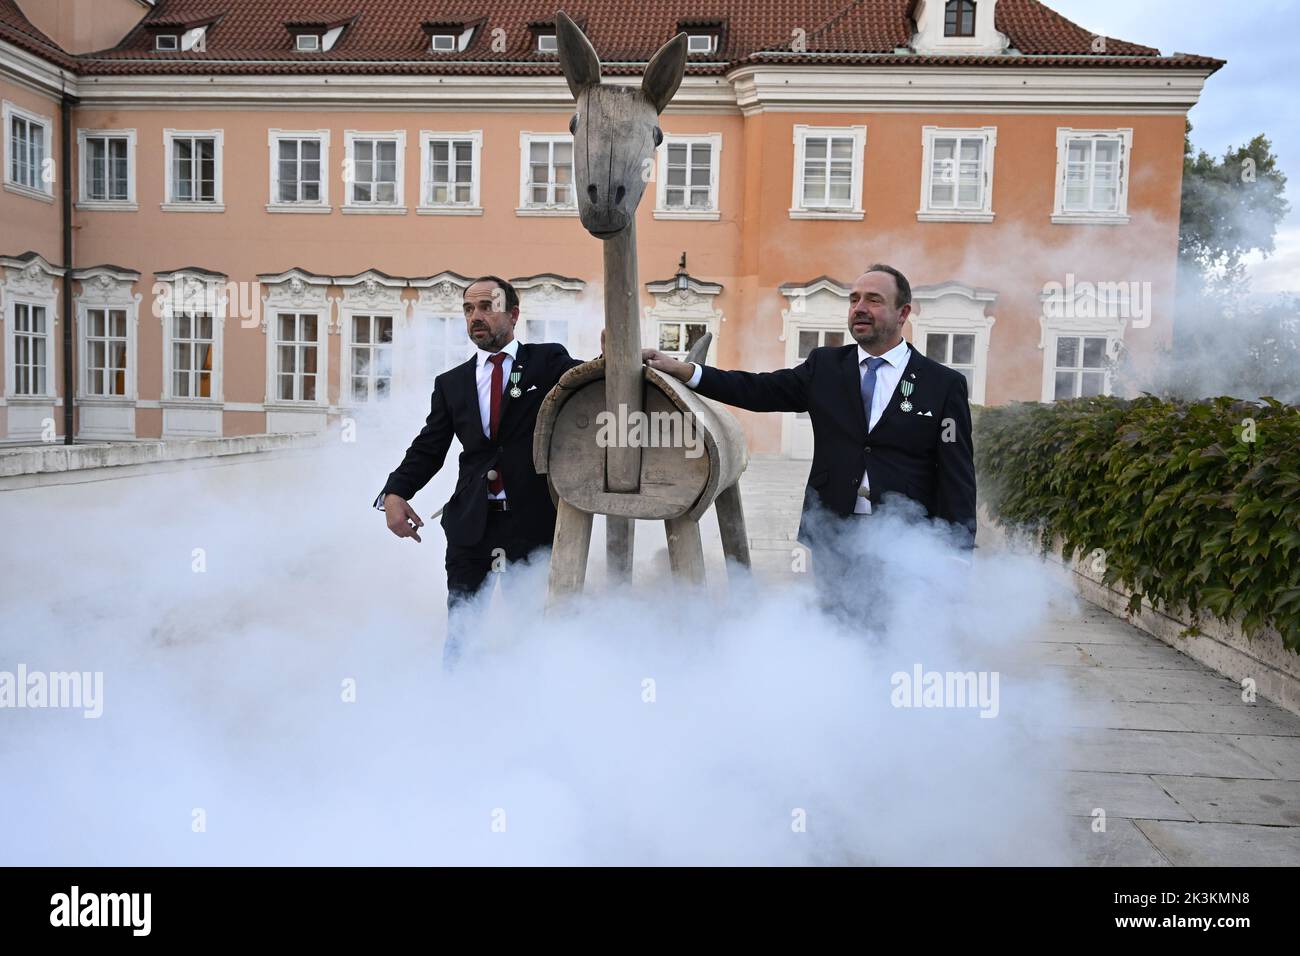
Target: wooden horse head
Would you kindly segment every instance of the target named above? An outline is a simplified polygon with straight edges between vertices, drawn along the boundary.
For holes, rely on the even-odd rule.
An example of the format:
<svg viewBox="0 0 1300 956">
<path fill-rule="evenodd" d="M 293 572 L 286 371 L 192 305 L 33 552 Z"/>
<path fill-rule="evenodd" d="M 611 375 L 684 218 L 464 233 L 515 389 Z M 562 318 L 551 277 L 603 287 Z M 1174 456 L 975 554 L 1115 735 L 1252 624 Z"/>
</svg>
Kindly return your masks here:
<svg viewBox="0 0 1300 956">
<path fill-rule="evenodd" d="M 668 42 L 650 60 L 639 89 L 628 86 L 601 84 L 601 64 L 594 48 L 578 26 L 563 11 L 556 15 L 557 43 L 560 64 L 578 108 L 569 125 L 574 138 L 574 173 L 580 220 L 589 233 L 600 239 L 609 239 L 623 232 L 631 222 L 644 191 L 655 150 L 663 140 L 657 117 L 678 90 L 684 74 L 687 56 L 687 34 L 681 33 Z"/>
</svg>

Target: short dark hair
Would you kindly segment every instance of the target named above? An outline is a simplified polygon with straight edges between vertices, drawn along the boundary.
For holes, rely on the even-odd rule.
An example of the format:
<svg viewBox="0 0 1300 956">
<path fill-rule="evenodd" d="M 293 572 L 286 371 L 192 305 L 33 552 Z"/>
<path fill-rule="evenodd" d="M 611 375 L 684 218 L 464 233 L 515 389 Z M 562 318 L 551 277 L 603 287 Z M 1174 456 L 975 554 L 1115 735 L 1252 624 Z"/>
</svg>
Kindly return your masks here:
<svg viewBox="0 0 1300 956">
<path fill-rule="evenodd" d="M 899 309 L 911 303 L 912 299 L 911 287 L 909 281 L 901 271 L 887 264 L 881 263 L 874 263 L 867 268 L 863 274 L 875 272 L 881 272 L 889 274 L 895 279 L 897 291 L 895 299 L 895 308 Z"/>
<path fill-rule="evenodd" d="M 519 297 L 513 285 L 504 279 L 494 275 L 485 275 L 474 280 L 470 285 L 482 282 L 493 282 L 503 291 L 505 298 L 505 307 L 504 312 L 509 312 L 519 305 Z M 466 293 L 470 286 L 466 286 Z"/>
</svg>

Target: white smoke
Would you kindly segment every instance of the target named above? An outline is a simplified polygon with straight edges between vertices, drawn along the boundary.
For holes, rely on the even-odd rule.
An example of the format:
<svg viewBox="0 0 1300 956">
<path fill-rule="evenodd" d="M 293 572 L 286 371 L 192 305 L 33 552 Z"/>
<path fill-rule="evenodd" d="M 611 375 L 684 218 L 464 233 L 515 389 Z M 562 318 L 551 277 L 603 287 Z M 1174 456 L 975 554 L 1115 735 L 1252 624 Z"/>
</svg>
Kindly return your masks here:
<svg viewBox="0 0 1300 956">
<path fill-rule="evenodd" d="M 119 480 L 2 493 L 6 543 L 0 569 L 5 612 L 0 667 L 104 672 L 104 713 L 97 721 L 73 711 L 0 709 L 0 810 L 8 826 L 0 861 L 11 864 L 544 864 L 1056 863 L 1066 861 L 1064 802 L 1047 774 L 1070 711 L 1061 691 L 1023 652 L 1044 619 L 1050 583 L 1037 561 L 987 555 L 966 572 L 926 532 L 882 523 L 892 599 L 887 615 L 849 630 L 821 616 L 806 580 L 782 587 L 738 573 L 723 581 L 715 521 L 704 523 L 712 586 L 707 594 L 689 594 L 666 577 L 661 525 L 640 523 L 634 585 L 612 591 L 603 584 L 599 521 L 588 594 L 564 612 L 544 617 L 545 563 L 507 575 L 510 586 L 484 602 L 475 645 L 457 672 L 444 676 L 438 663 L 446 613 L 441 531 L 429 520 L 422 544 L 393 538 L 369 503 L 423 417 L 428 396 L 398 397 L 384 421 L 360 421 L 355 444 L 336 441 L 296 457 Z M 920 664 L 928 671 L 999 671 L 998 718 L 982 719 L 974 709 L 907 709 L 891 706 L 891 675 Z M 447 468 L 413 503 L 425 518 L 446 499 L 454 473 L 454 448 Z"/>
</svg>

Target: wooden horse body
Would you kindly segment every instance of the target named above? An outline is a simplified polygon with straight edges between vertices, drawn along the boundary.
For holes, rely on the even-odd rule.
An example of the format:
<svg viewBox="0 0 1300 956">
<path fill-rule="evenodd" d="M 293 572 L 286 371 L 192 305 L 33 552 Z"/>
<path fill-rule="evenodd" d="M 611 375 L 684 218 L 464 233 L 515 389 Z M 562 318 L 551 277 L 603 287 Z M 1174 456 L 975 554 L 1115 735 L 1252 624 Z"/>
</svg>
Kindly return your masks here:
<svg viewBox="0 0 1300 956">
<path fill-rule="evenodd" d="M 557 502 L 558 518 L 551 560 L 549 604 L 583 588 L 594 513 L 606 515 L 608 567 L 616 577 L 631 574 L 635 520 L 665 520 L 670 561 L 674 574 L 692 583 L 704 583 L 703 551 L 697 521 L 711 503 L 716 506 L 725 554 L 747 566 L 749 555 L 738 483 L 748 459 L 741 427 L 727 411 L 642 364 L 635 217 L 662 134 L 656 120 L 679 87 L 686 65 L 686 35 L 679 34 L 652 57 L 640 87 L 602 85 L 599 60 L 592 45 L 570 18 L 561 12 L 556 19 L 560 63 L 578 107 L 570 127 L 574 137 L 574 181 L 582 225 L 604 244 L 605 356 L 570 370 L 542 405 L 535 434 L 534 463 L 539 473 L 546 473 Z M 685 441 L 667 446 L 624 441 L 602 442 L 601 412 L 619 423 L 665 415 L 694 430 L 702 445 L 693 456 Z M 696 344 L 690 358 L 702 361 L 709 337 Z"/>
</svg>

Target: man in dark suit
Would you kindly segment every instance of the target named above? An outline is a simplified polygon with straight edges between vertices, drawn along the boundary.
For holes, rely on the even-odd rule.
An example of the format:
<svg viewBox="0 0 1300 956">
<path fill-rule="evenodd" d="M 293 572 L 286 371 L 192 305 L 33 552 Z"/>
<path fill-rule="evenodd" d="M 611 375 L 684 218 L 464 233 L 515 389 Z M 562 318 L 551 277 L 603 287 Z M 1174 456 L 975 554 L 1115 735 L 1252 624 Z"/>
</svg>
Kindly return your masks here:
<svg viewBox="0 0 1300 956">
<path fill-rule="evenodd" d="M 754 411 L 808 412 L 813 430 L 814 450 L 804 501 L 798 540 L 815 548 L 833 538 L 840 522 L 817 520 L 818 507 L 846 522 L 880 511 L 883 497 L 892 492 L 918 502 L 929 517 L 950 523 L 958 545 L 972 550 L 976 530 L 975 479 L 967 385 L 963 375 L 918 353 L 902 338 L 901 330 L 911 310 L 911 285 L 903 274 L 889 265 L 874 264 L 856 280 L 849 294 L 848 326 L 856 345 L 815 348 L 799 367 L 764 373 L 728 371 L 681 362 L 654 350 L 645 350 L 646 363 L 689 384 L 705 397 Z"/>
<path fill-rule="evenodd" d="M 464 605 L 478 592 L 491 571 L 527 558 L 531 553 L 552 543 L 557 514 L 545 479 L 534 470 L 532 454 L 534 426 L 541 402 L 565 372 L 579 363 L 561 345 L 545 343 L 521 344 L 513 337 L 520 310 L 517 291 L 503 279 L 489 275 L 466 287 L 463 306 L 469 338 L 478 348 L 473 358 L 435 378 L 428 420 L 374 503 L 385 512 L 389 530 L 399 537 L 420 541 L 419 530 L 424 523 L 408 502 L 442 468 L 453 437 L 460 441 L 459 475 L 455 490 L 443 510 L 441 522 L 447 538 L 448 635 L 444 647 L 444 665 L 454 666 L 465 634 Z"/>
</svg>

